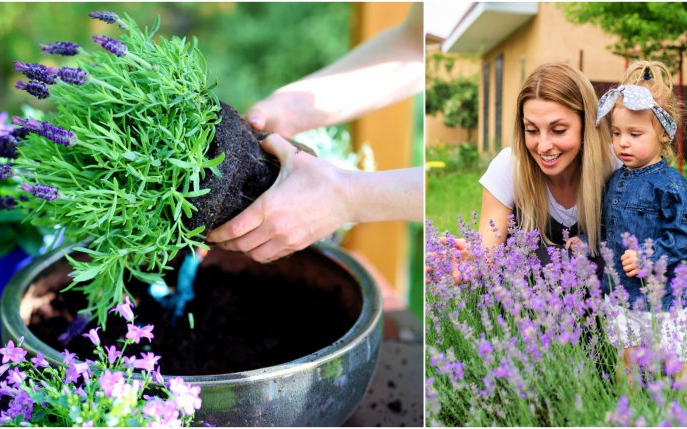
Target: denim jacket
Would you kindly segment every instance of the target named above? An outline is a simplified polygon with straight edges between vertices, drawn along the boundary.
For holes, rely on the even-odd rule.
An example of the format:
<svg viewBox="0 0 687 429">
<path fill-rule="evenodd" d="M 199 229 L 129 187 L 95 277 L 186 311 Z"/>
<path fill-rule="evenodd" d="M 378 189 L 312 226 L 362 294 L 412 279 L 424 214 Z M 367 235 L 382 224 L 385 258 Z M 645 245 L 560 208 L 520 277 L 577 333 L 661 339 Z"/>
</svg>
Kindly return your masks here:
<svg viewBox="0 0 687 429">
<path fill-rule="evenodd" d="M 668 268 L 667 275 L 666 295 L 663 300 L 663 310 L 668 310 L 673 300 L 670 281 L 673 277 L 673 270 L 681 260 L 687 259 L 687 180 L 676 170 L 668 165 L 664 158 L 657 163 L 635 170 L 630 170 L 624 166 L 615 171 L 606 186 L 603 205 L 603 214 L 606 244 L 614 252 L 614 266 L 620 277 L 620 281 L 629 295 L 631 304 L 644 295 L 640 292 L 641 282 L 637 277 L 628 278 L 623 271 L 620 258 L 626 249 L 622 243 L 622 233 L 627 232 L 636 236 L 642 249 L 646 238 L 653 239 L 653 262 L 666 255 Z M 607 278 L 604 278 L 604 290 L 609 293 L 611 286 Z"/>
</svg>

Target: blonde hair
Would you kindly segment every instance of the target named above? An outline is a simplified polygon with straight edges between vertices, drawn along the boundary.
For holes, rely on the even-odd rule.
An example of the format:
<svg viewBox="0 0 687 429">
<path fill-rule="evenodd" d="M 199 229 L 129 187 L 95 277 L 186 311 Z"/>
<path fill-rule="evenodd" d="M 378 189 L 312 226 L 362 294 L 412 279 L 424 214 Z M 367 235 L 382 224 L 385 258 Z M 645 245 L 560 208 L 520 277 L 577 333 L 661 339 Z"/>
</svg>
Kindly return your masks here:
<svg viewBox="0 0 687 429">
<path fill-rule="evenodd" d="M 519 227 L 527 231 L 536 229 L 540 231 L 543 241 L 547 244 L 553 244 L 547 235 L 549 215 L 545 175 L 529 152 L 525 144 L 523 117 L 523 107 L 526 101 L 534 99 L 555 102 L 579 115 L 582 125 L 582 149 L 579 156 L 581 169 L 577 198 L 577 219 L 578 231 L 587 235 L 591 254 L 596 256 L 601 235 L 601 217 L 602 195 L 605 183 L 613 171 L 611 156 L 611 142 L 608 124 L 604 121 L 597 129 L 595 122 L 598 100 L 590 81 L 579 71 L 565 64 L 558 63 L 540 65 L 524 82 L 517 99 L 517 112 L 515 120 L 513 152 L 514 156 L 514 187 Z"/>
<path fill-rule="evenodd" d="M 637 61 L 630 65 L 624 74 L 619 85 L 633 85 L 645 87 L 650 90 L 656 104 L 668 112 L 680 127 L 680 118 L 677 99 L 673 91 L 673 86 L 671 74 L 667 68 L 663 63 L 655 61 Z M 663 156 L 670 160 L 674 157 L 673 143 L 656 117 L 652 114 L 652 123 L 659 136 L 664 136 L 667 138 L 660 138 L 660 142 Z M 619 99 L 616 105 L 620 105 L 623 99 Z"/>
</svg>

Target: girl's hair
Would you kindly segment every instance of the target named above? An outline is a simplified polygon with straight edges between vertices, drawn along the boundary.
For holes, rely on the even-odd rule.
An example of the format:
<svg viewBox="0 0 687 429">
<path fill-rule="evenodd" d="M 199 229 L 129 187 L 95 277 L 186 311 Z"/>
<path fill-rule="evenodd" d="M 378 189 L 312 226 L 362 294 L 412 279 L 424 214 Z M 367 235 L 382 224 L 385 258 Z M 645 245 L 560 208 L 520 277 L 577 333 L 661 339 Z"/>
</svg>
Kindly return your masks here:
<svg viewBox="0 0 687 429">
<path fill-rule="evenodd" d="M 621 79 L 620 85 L 635 85 L 648 88 L 651 92 L 656 104 L 668 112 L 680 127 L 680 119 L 677 99 L 673 91 L 672 77 L 666 66 L 663 63 L 655 61 L 637 61 L 630 65 Z M 660 139 L 662 154 L 669 160 L 673 158 L 674 154 L 671 140 L 656 117 L 652 114 L 652 122 L 659 136 L 664 136 Z M 620 105 L 622 98 L 615 104 Z"/>
<path fill-rule="evenodd" d="M 595 123 L 598 100 L 590 81 L 579 71 L 565 64 L 558 63 L 540 65 L 525 81 L 518 96 L 514 132 L 514 187 L 519 227 L 526 231 L 538 229 L 545 243 L 552 244 L 547 235 L 549 212 L 545 175 L 528 151 L 525 142 L 523 107 L 526 101 L 533 99 L 554 102 L 578 114 L 582 124 L 582 145 L 580 153 L 580 181 L 577 193 L 577 217 L 578 231 L 587 235 L 591 254 L 596 256 L 601 235 L 601 209 L 603 188 L 613 169 L 611 157 L 611 141 L 608 125 L 604 121 L 597 129 Z"/>
</svg>

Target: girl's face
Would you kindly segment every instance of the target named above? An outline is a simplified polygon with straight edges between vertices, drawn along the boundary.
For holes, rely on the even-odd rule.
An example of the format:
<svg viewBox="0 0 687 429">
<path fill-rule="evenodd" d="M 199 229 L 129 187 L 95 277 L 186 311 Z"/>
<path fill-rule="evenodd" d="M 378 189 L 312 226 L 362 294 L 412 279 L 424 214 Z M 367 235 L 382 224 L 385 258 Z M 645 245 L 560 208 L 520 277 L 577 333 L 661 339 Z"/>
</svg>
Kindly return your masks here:
<svg viewBox="0 0 687 429">
<path fill-rule="evenodd" d="M 631 170 L 641 168 L 658 162 L 661 158 L 661 149 L 660 136 L 654 125 L 653 118 L 654 113 L 650 110 L 633 111 L 621 105 L 616 105 L 613 109 L 611 119 L 611 129 L 614 151 L 617 157 Z"/>
<path fill-rule="evenodd" d="M 566 178 L 573 177 L 579 168 L 579 155 L 582 143 L 582 121 L 577 113 L 556 102 L 533 99 L 529 99 L 523 105 L 523 121 L 525 136 L 525 143 L 531 155 L 545 174 L 551 178 Z"/>
</svg>

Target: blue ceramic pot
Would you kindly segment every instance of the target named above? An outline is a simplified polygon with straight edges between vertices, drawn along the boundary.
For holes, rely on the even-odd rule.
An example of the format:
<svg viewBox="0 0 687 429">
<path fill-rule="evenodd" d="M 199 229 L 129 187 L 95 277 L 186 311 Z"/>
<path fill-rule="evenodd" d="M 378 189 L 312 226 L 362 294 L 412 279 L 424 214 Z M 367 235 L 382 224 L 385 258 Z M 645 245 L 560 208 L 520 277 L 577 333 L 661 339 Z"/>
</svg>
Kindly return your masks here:
<svg viewBox="0 0 687 429">
<path fill-rule="evenodd" d="M 0 258 L 0 293 L 4 289 L 6 285 L 15 273 L 31 262 L 33 258 L 18 246 L 7 254 L 1 257 Z"/>
<path fill-rule="evenodd" d="M 336 291 L 344 308 L 356 315 L 354 324 L 339 340 L 322 349 L 289 362 L 244 372 L 210 375 L 184 376 L 185 381 L 201 386 L 202 407 L 196 414 L 196 419 L 214 426 L 340 426 L 353 413 L 369 386 L 376 366 L 382 335 L 382 302 L 380 290 L 368 272 L 342 249 L 324 244 L 318 244 L 272 264 L 259 264 L 238 253 L 229 253 L 215 247 L 204 259 L 200 268 L 209 267 L 218 268 L 228 275 L 243 273 L 254 275 L 276 276 L 318 287 L 323 290 Z M 71 269 L 60 250 L 38 258 L 14 277 L 2 295 L 1 310 L 3 341 L 25 337 L 24 348 L 34 353 L 40 350 L 50 361 L 58 362 L 62 359 L 59 351 L 50 347 L 37 338 L 23 322 L 19 312 L 22 298 L 30 284 L 41 290 L 53 281 L 59 287 L 68 283 Z"/>
</svg>

